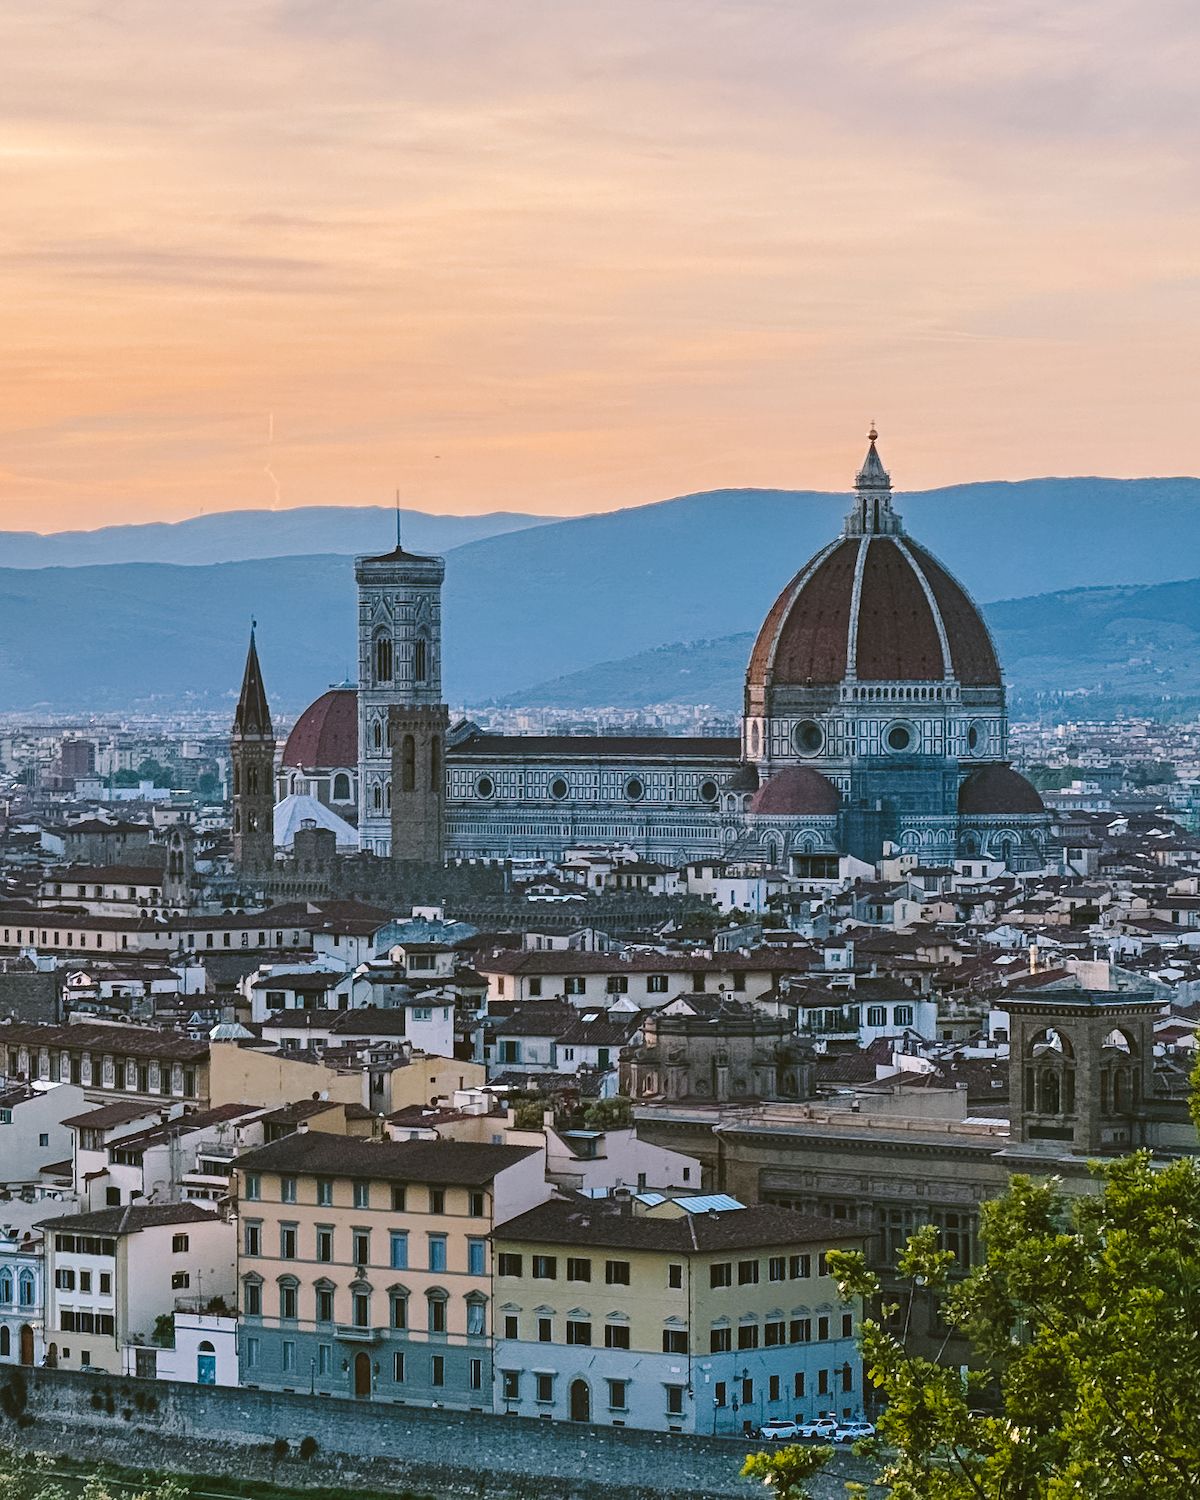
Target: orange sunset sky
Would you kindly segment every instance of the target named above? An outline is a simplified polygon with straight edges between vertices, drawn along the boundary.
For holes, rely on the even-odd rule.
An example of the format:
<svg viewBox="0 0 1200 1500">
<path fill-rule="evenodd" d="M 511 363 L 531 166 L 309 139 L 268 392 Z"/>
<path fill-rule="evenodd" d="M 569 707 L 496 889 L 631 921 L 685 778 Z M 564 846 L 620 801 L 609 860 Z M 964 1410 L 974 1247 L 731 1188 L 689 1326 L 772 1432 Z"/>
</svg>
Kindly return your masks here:
<svg viewBox="0 0 1200 1500">
<path fill-rule="evenodd" d="M 389 502 L 458 513 L 503 508 L 557 514 L 603 509 L 721 485 L 847 487 L 872 417 L 899 486 L 1054 473 L 1193 474 L 1200 337 L 1200 26 L 1194 1 L 854 0 L 208 0 L 0 0 L 0 527 L 51 530 L 250 506 Z"/>
</svg>

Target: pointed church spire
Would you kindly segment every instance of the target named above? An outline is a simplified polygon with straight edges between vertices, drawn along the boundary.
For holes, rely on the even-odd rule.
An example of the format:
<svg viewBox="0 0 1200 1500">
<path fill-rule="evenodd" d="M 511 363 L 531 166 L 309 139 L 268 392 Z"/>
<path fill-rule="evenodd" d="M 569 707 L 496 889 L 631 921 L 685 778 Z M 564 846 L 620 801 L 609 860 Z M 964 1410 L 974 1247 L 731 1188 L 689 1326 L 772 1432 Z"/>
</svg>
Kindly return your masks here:
<svg viewBox="0 0 1200 1500">
<path fill-rule="evenodd" d="M 256 646 L 254 621 L 252 621 L 249 643 L 242 685 L 233 728 L 235 735 L 273 738 L 273 729 Z"/>
<path fill-rule="evenodd" d="M 868 433 L 869 448 L 861 466 L 855 477 L 855 502 L 846 518 L 845 531 L 847 535 L 894 535 L 902 532 L 900 518 L 891 509 L 892 484 L 890 476 L 883 464 L 876 447 L 878 433 L 873 422 Z"/>
</svg>

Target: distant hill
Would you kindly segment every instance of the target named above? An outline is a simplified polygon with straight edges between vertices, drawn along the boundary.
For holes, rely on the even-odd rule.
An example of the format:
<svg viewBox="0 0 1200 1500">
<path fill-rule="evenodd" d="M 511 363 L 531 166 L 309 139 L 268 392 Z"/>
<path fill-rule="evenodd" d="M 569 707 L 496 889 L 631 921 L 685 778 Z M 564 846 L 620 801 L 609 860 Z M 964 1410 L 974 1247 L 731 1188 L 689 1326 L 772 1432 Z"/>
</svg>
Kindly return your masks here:
<svg viewBox="0 0 1200 1500">
<path fill-rule="evenodd" d="M 1075 702 L 1075 713 L 1153 712 L 1194 713 L 1200 706 L 1200 579 L 1168 584 L 1073 590 L 995 603 L 984 608 L 1005 666 L 1014 711 L 1036 713 Z M 507 706 L 642 709 L 670 703 L 707 704 L 724 713 L 740 712 L 744 674 L 755 633 L 747 632 L 710 641 L 673 644 L 555 678 L 507 696 Z"/>
<path fill-rule="evenodd" d="M 297 555 L 363 553 L 389 545 L 395 531 L 395 509 L 372 506 L 331 506 L 218 512 L 171 523 L 132 524 L 40 535 L 32 532 L 0 532 L 0 563 L 12 568 L 68 567 L 130 562 L 160 562 L 195 565 Z M 405 544 L 419 551 L 441 552 L 471 541 L 543 524 L 547 517 L 501 512 L 472 516 L 436 515 L 414 510 L 400 511 Z"/>
<path fill-rule="evenodd" d="M 608 514 L 535 525 L 515 531 L 470 541 L 449 551 L 445 595 L 445 679 L 449 701 L 480 704 L 514 695 L 527 703 L 530 687 L 586 670 L 593 675 L 588 701 L 618 702 L 616 693 L 600 695 L 594 669 L 673 642 L 711 640 L 729 657 L 723 669 L 691 647 L 685 667 L 696 679 L 688 700 L 718 701 L 715 685 L 739 654 L 724 638 L 755 630 L 777 592 L 811 553 L 838 530 L 847 498 L 802 492 L 729 490 L 706 493 Z M 326 553 L 185 566 L 149 562 L 77 567 L 0 568 L 0 710 L 55 708 L 121 709 L 150 703 L 223 702 L 238 684 L 249 617 L 258 615 L 266 686 L 280 706 L 296 709 L 355 669 L 353 571 L 347 553 L 376 544 L 388 512 L 369 511 L 370 538 L 355 540 L 348 520 L 362 511 L 307 512 L 346 524 Z M 897 498 L 907 524 L 982 599 L 1049 593 L 1095 585 L 1158 584 L 1195 568 L 1195 538 L 1200 535 L 1200 480 L 1068 480 L 966 486 Z M 1150 672 L 1187 673 L 1185 661 L 1152 659 L 1168 634 L 1178 656 L 1186 624 L 1153 617 L 1150 639 L 1139 636 L 1141 618 L 1075 627 L 1091 605 L 1041 603 L 1038 610 L 1060 609 L 1052 624 L 1009 640 L 1003 610 L 995 615 L 1011 681 L 1042 685 L 1088 680 L 1120 659 L 1128 686 L 1160 684 Z M 638 691 L 640 703 L 680 694 Z M 306 512 L 267 512 L 273 523 Z M 496 518 L 426 518 L 478 523 Z M 1132 664 L 1149 656 L 1153 669 Z"/>
</svg>

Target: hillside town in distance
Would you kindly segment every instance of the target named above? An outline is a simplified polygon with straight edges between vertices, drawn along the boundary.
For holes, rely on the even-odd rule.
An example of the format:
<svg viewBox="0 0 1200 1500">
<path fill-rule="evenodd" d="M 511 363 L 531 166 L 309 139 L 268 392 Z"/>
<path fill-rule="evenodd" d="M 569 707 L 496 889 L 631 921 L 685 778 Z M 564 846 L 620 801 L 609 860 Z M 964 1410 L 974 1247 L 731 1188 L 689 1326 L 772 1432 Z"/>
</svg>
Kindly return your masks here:
<svg viewBox="0 0 1200 1500">
<path fill-rule="evenodd" d="M 3 726 L 0 867 L 0 1363 L 691 1434 L 861 1436 L 874 1413 L 856 1340 L 863 1306 L 840 1301 L 825 1260 L 830 1249 L 861 1249 L 886 1282 L 910 1233 L 929 1223 L 966 1269 L 978 1254 L 978 1209 L 1020 1171 L 1058 1175 L 1073 1194 L 1097 1190 L 1088 1162 L 1143 1146 L 1161 1160 L 1197 1151 L 1187 1100 L 1200 1032 L 1200 727 L 1194 722 L 1008 724 L 1003 676 L 985 623 L 961 586 L 905 531 L 872 430 L 842 533 L 806 562 L 767 613 L 749 662 L 743 718 L 727 726 L 698 710 L 633 722 L 452 715 L 441 694 L 441 560 L 395 548 L 357 561 L 358 682 L 323 690 L 283 734 L 269 697 L 272 643 L 250 635 L 232 727 L 199 719 Z M 930 1303 L 913 1320 L 915 1342 L 955 1363 L 961 1354 Z"/>
</svg>

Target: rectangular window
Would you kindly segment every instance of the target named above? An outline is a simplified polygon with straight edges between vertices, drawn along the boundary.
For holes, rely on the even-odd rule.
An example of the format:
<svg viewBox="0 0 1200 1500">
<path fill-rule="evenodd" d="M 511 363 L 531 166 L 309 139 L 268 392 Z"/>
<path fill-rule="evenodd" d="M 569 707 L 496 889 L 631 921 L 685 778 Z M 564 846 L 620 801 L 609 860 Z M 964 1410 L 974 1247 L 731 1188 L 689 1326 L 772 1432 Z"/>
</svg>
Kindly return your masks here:
<svg viewBox="0 0 1200 1500">
<path fill-rule="evenodd" d="M 568 1319 L 566 1326 L 566 1341 L 568 1345 L 581 1345 L 590 1346 L 592 1342 L 592 1324 L 587 1321 Z"/>
<path fill-rule="evenodd" d="M 828 1275 L 827 1254 L 823 1251 L 818 1254 L 818 1261 L 817 1274 L 820 1278 Z"/>
<path fill-rule="evenodd" d="M 327 1286 L 317 1286 L 315 1299 L 316 1321 L 328 1324 L 334 1320 L 334 1294 L 333 1289 Z"/>
<path fill-rule="evenodd" d="M 520 1253 L 502 1252 L 497 1256 L 497 1272 L 500 1277 L 520 1277 L 523 1273 L 523 1258 Z"/>
<path fill-rule="evenodd" d="M 189 1248 L 189 1235 L 185 1233 L 172 1235 L 172 1254 L 186 1253 Z"/>
<path fill-rule="evenodd" d="M 261 1195 L 261 1179 L 259 1173 L 247 1172 L 244 1179 L 245 1190 L 244 1197 L 250 1201 L 258 1201 Z"/>
<path fill-rule="evenodd" d="M 444 1355 L 432 1355 L 430 1363 L 430 1382 L 432 1387 L 442 1387 L 445 1383 L 445 1368 Z"/>
<path fill-rule="evenodd" d="M 664 994 L 668 992 L 669 979 L 667 974 L 655 973 L 647 976 L 647 993 L 656 994 Z"/>
<path fill-rule="evenodd" d="M 714 1406 L 718 1408 L 724 1408 L 727 1404 L 727 1385 L 725 1381 L 715 1382 L 714 1391 Z"/>
<path fill-rule="evenodd" d="M 244 1245 L 244 1254 L 248 1257 L 259 1257 L 261 1253 L 261 1221 L 247 1221 L 244 1225 L 243 1241 Z"/>
<path fill-rule="evenodd" d="M 398 1184 L 394 1184 L 391 1189 L 391 1206 L 393 1212 L 406 1212 L 406 1186 Z"/>
<path fill-rule="evenodd" d="M 828 1316 L 822 1316 L 818 1318 L 818 1329 L 817 1334 L 818 1340 L 828 1340 L 830 1333 L 830 1320 Z"/>
<path fill-rule="evenodd" d="M 853 1388 L 853 1368 L 848 1364 L 842 1368 L 841 1377 L 841 1386 L 844 1393 L 852 1392 Z"/>
<path fill-rule="evenodd" d="M 503 1323 L 504 1331 L 504 1336 L 506 1339 L 515 1340 L 519 1338 L 519 1319 L 517 1314 L 505 1314 Z"/>
<path fill-rule="evenodd" d="M 540 1372 L 536 1376 L 536 1400 L 540 1403 L 551 1403 L 554 1398 L 554 1377 L 552 1373 Z"/>
<path fill-rule="evenodd" d="M 407 1231 L 391 1230 L 389 1238 L 389 1264 L 391 1269 L 403 1270 L 408 1269 L 408 1235 Z"/>
<path fill-rule="evenodd" d="M 738 1350 L 756 1349 L 759 1344 L 759 1330 L 756 1324 L 738 1326 Z"/>
<path fill-rule="evenodd" d="M 280 1180 L 280 1191 L 281 1201 L 288 1203 L 296 1202 L 297 1185 L 295 1176 L 282 1176 Z"/>
<path fill-rule="evenodd" d="M 405 1380 L 405 1352 L 398 1351 L 393 1354 L 393 1381 L 397 1384 L 403 1384 Z"/>
<path fill-rule="evenodd" d="M 684 1400 L 685 1388 L 677 1385 L 666 1386 L 667 1404 L 667 1415 L 682 1415 L 684 1408 Z"/>
<path fill-rule="evenodd" d="M 357 1266 L 367 1266 L 370 1262 L 370 1235 L 368 1230 L 355 1228 L 352 1232 L 352 1261 Z"/>
<path fill-rule="evenodd" d="M 806 1392 L 806 1387 L 805 1372 L 801 1371 L 797 1371 L 794 1375 L 793 1386 L 793 1396 L 797 1399 L 804 1399 Z"/>
<path fill-rule="evenodd" d="M 353 1185 L 353 1207 L 358 1208 L 370 1208 L 370 1182 L 355 1181 Z"/>
<path fill-rule="evenodd" d="M 101 1295 L 111 1295 L 112 1289 L 112 1273 L 103 1271 L 99 1275 L 99 1289 Z"/>
<path fill-rule="evenodd" d="M 764 1344 L 768 1347 L 774 1347 L 784 1344 L 786 1340 L 786 1328 L 783 1320 L 765 1322 L 764 1327 Z"/>
<path fill-rule="evenodd" d="M 317 1228 L 315 1239 L 317 1261 L 327 1264 L 333 1262 L 334 1252 L 334 1231 L 332 1227 L 325 1226 Z"/>
<path fill-rule="evenodd" d="M 247 1281 L 243 1287 L 243 1310 L 247 1316 L 261 1316 L 262 1308 L 262 1291 L 261 1284 L 256 1281 Z"/>
<path fill-rule="evenodd" d="M 332 1344 L 318 1344 L 317 1349 L 317 1364 L 316 1373 L 318 1377 L 326 1377 L 332 1373 Z"/>
<path fill-rule="evenodd" d="M 715 1327 L 710 1332 L 710 1352 L 715 1353 L 729 1352 L 732 1347 L 732 1330 L 728 1327 Z"/>
<path fill-rule="evenodd" d="M 818 1372 L 818 1394 L 829 1394 L 829 1374 L 828 1370 L 823 1369 Z"/>
<path fill-rule="evenodd" d="M 586 982 L 583 977 L 575 976 L 567 976 L 564 980 L 564 995 L 581 995 L 585 994 L 586 986 Z"/>
<path fill-rule="evenodd" d="M 468 1274 L 475 1276 L 482 1276 L 486 1274 L 486 1240 L 473 1238 L 467 1241 L 468 1255 Z"/>
<path fill-rule="evenodd" d="M 759 1278 L 760 1262 L 756 1260 L 743 1260 L 738 1262 L 738 1285 L 744 1285 L 758 1284 Z"/>
<path fill-rule="evenodd" d="M 753 1404 L 754 1398 L 754 1383 L 752 1378 L 747 1378 L 742 1380 L 742 1404 L 747 1407 Z"/>
<path fill-rule="evenodd" d="M 532 1275 L 534 1279 L 557 1279 L 557 1256 L 536 1255 L 532 1255 Z"/>
<path fill-rule="evenodd" d="M 621 1285 L 628 1286 L 630 1282 L 630 1262 L 622 1260 L 606 1260 L 605 1279 L 607 1285 Z"/>
<path fill-rule="evenodd" d="M 686 1330 L 669 1328 L 663 1330 L 662 1339 L 662 1349 L 665 1354 L 686 1354 L 688 1347 L 688 1338 Z"/>
<path fill-rule="evenodd" d="M 187 1272 L 177 1272 L 172 1274 L 171 1279 L 171 1289 L 176 1291 L 188 1289 L 190 1285 L 190 1274 Z"/>
<path fill-rule="evenodd" d="M 430 1234 L 428 1238 L 428 1269 L 433 1272 L 444 1272 L 447 1268 L 447 1236 L 440 1234 Z"/>
<path fill-rule="evenodd" d="M 683 1286 L 683 1276 L 684 1268 L 682 1264 L 676 1263 L 670 1263 L 667 1268 L 668 1276 L 667 1275 L 669 1289 L 681 1289 Z"/>
<path fill-rule="evenodd" d="M 429 1187 L 429 1213 L 439 1215 L 445 1213 L 445 1189 L 440 1187 Z"/>
<path fill-rule="evenodd" d="M 280 1259 L 295 1259 L 297 1251 L 297 1226 L 293 1224 L 282 1224 L 280 1228 Z"/>
<path fill-rule="evenodd" d="M 390 1322 L 393 1329 L 406 1329 L 408 1325 L 407 1312 L 408 1303 L 406 1294 L 400 1292 L 392 1292 L 389 1297 L 390 1315 Z"/>
<path fill-rule="evenodd" d="M 352 1314 L 352 1322 L 356 1328 L 368 1328 L 370 1324 L 370 1298 L 367 1292 L 354 1292 L 351 1300 Z"/>
<path fill-rule="evenodd" d="M 481 1298 L 472 1298 L 467 1301 L 467 1335 L 472 1336 L 483 1336 L 486 1332 L 486 1304 Z"/>
<path fill-rule="evenodd" d="M 610 1409 L 616 1411 L 627 1411 L 627 1395 L 628 1381 L 621 1379 L 611 1379 L 608 1381 L 609 1399 L 608 1404 Z"/>
<path fill-rule="evenodd" d="M 331 1179 L 317 1179 L 317 1205 L 322 1206 L 331 1206 L 333 1201 L 333 1185 Z"/>
<path fill-rule="evenodd" d="M 807 1254 L 791 1255 L 789 1262 L 789 1273 L 790 1279 L 805 1279 L 811 1276 L 811 1256 Z"/>
<path fill-rule="evenodd" d="M 502 1398 L 507 1402 L 515 1402 L 520 1400 L 520 1371 L 507 1370 L 501 1372 L 502 1384 Z"/>
<path fill-rule="evenodd" d="M 786 1278 L 786 1272 L 787 1262 L 784 1256 L 769 1257 L 768 1264 L 768 1279 L 772 1282 L 783 1282 Z"/>
<path fill-rule="evenodd" d="M 811 1341 L 811 1320 L 807 1318 L 791 1319 L 789 1326 L 789 1342 L 793 1344 Z"/>
<path fill-rule="evenodd" d="M 605 1348 L 628 1350 L 630 1346 L 630 1327 L 625 1324 L 614 1324 L 610 1323 L 605 1326 Z"/>
<path fill-rule="evenodd" d="M 570 1281 L 590 1283 L 591 1279 L 591 1259 L 572 1257 L 567 1259 L 566 1278 Z"/>
<path fill-rule="evenodd" d="M 298 1315 L 298 1297 L 296 1285 L 287 1281 L 280 1285 L 279 1291 L 280 1301 L 280 1318 L 288 1320 L 295 1320 Z"/>
<path fill-rule="evenodd" d="M 428 1298 L 428 1332 L 433 1333 L 445 1333 L 447 1322 L 447 1304 L 444 1297 L 439 1296 Z"/>
<path fill-rule="evenodd" d="M 545 1316 L 539 1316 L 537 1320 L 538 1342 L 552 1342 L 553 1338 L 552 1318 Z"/>
<path fill-rule="evenodd" d="M 248 1336 L 245 1340 L 244 1346 L 245 1354 L 245 1363 L 247 1368 L 256 1368 L 260 1361 L 260 1338 L 253 1336 Z"/>
<path fill-rule="evenodd" d="M 468 1213 L 474 1217 L 485 1217 L 487 1212 L 486 1195 L 480 1191 L 473 1191 L 469 1194 L 468 1205 Z"/>
<path fill-rule="evenodd" d="M 624 975 L 608 975 L 606 982 L 606 993 L 611 994 L 626 994 L 628 990 L 628 977 Z"/>
<path fill-rule="evenodd" d="M 296 1346 L 293 1340 L 283 1340 L 281 1344 L 282 1366 L 284 1373 L 294 1372 L 296 1367 Z"/>
<path fill-rule="evenodd" d="M 482 1390 L 483 1380 L 483 1365 L 482 1360 L 476 1357 L 469 1360 L 469 1388 L 474 1391 Z"/>
<path fill-rule="evenodd" d="M 710 1288 L 730 1287 L 732 1283 L 732 1266 L 730 1262 L 713 1263 L 710 1267 Z"/>
<path fill-rule="evenodd" d="M 853 1337 L 853 1315 L 847 1312 L 842 1314 L 841 1319 L 841 1335 L 844 1339 Z"/>
<path fill-rule="evenodd" d="M 541 977 L 535 976 L 528 979 L 528 993 L 531 998 L 539 998 L 542 994 L 542 981 Z"/>
</svg>

